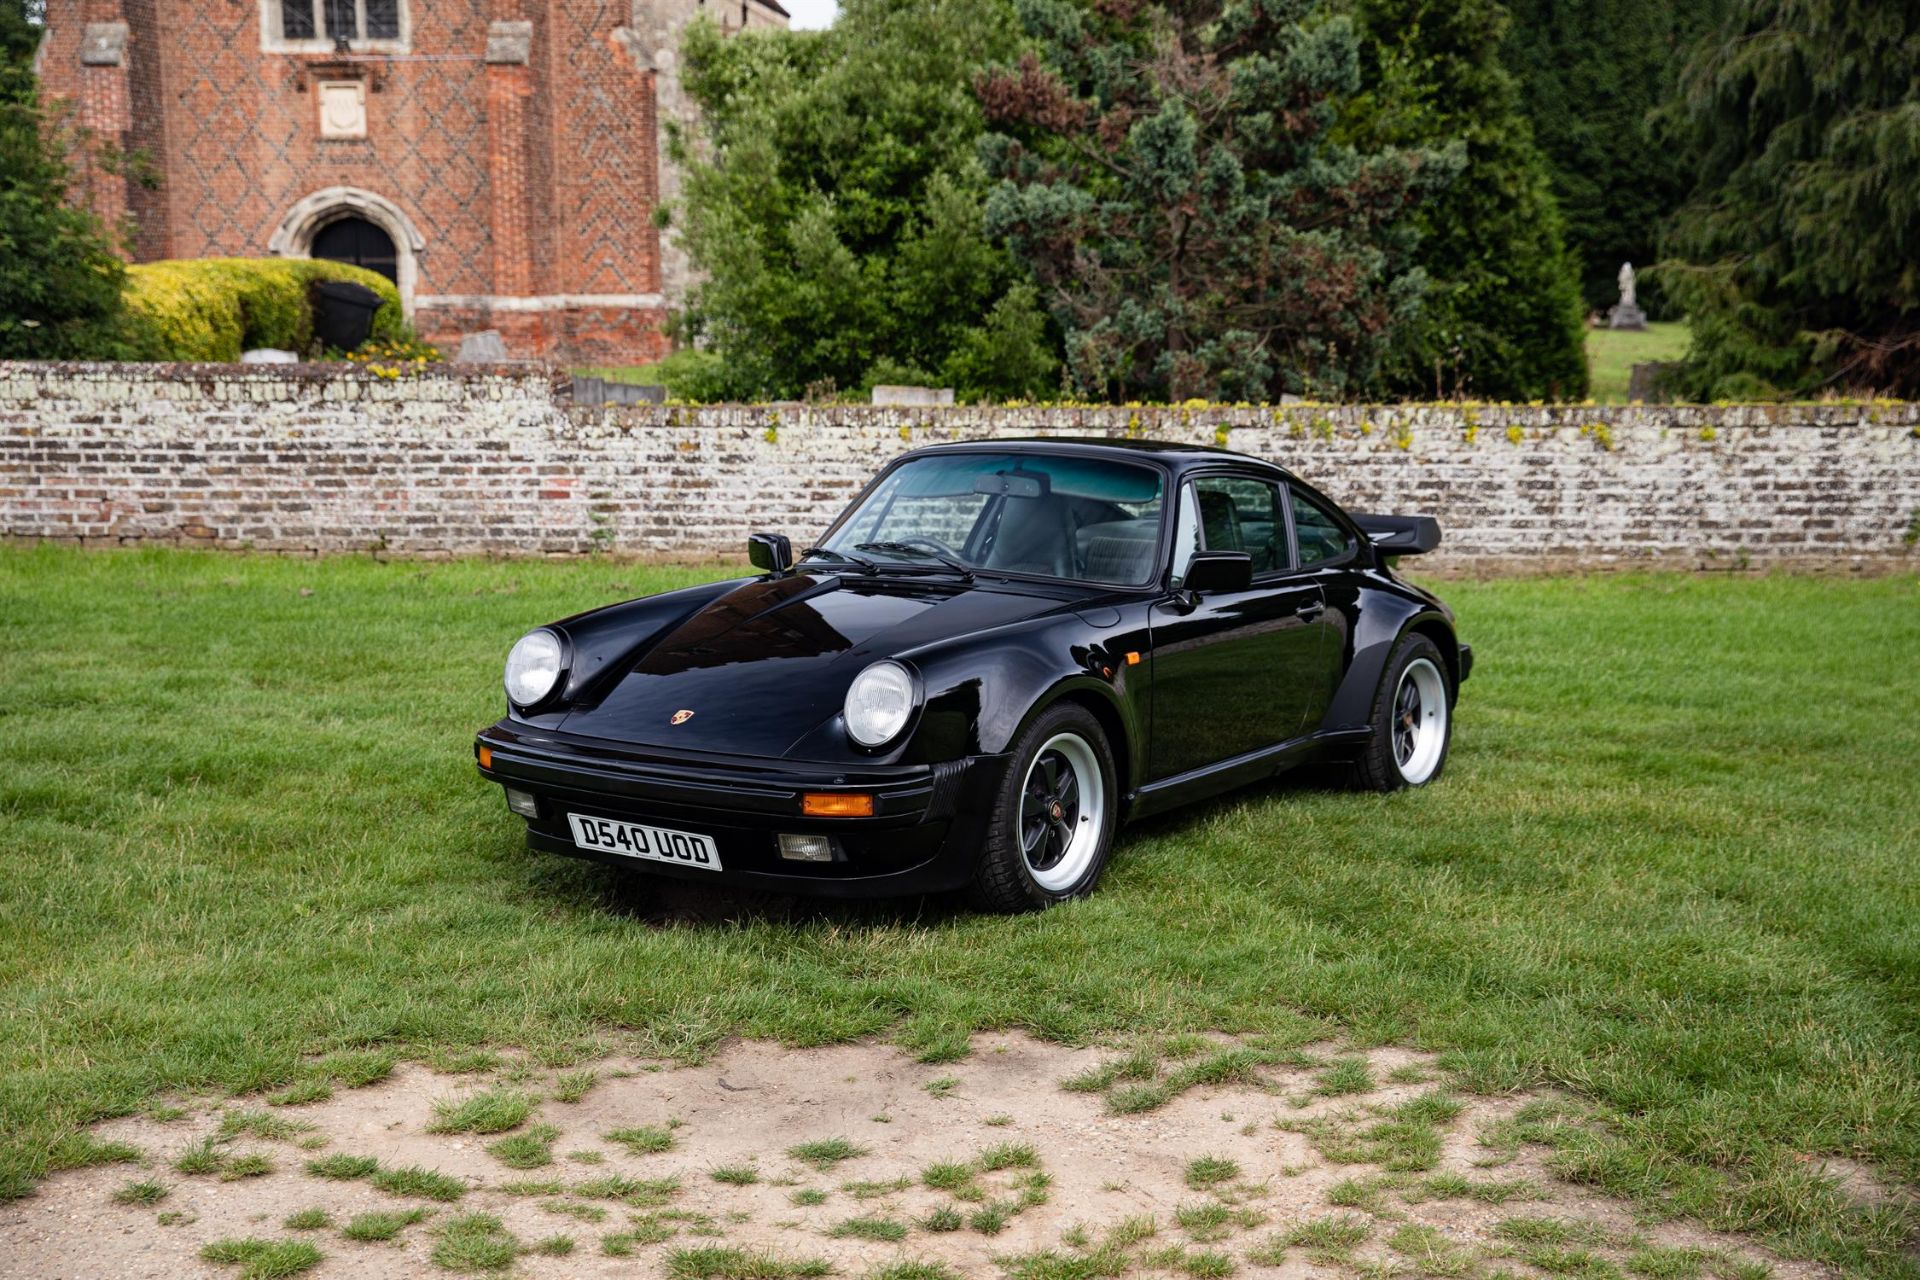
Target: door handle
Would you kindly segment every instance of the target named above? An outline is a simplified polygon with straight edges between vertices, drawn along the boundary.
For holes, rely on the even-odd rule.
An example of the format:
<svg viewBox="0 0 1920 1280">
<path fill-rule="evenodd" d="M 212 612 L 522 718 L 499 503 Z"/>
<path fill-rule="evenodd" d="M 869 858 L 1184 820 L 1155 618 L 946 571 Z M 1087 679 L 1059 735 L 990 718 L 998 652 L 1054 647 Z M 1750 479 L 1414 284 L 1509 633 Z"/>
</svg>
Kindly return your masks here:
<svg viewBox="0 0 1920 1280">
<path fill-rule="evenodd" d="M 1319 616 L 1325 609 L 1324 603 L 1320 601 L 1314 601 L 1296 610 L 1296 616 L 1304 621 L 1309 621 Z"/>
</svg>

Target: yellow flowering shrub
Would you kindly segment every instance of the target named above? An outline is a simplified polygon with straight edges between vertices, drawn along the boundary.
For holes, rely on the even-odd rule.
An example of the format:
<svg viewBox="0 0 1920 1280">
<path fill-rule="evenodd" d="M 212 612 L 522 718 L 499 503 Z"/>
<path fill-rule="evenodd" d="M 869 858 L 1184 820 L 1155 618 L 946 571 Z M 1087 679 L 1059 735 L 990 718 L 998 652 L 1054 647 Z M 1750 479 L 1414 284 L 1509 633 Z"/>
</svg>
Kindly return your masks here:
<svg viewBox="0 0 1920 1280">
<path fill-rule="evenodd" d="M 344 356 L 348 362 L 365 367 L 378 376 L 391 379 L 408 372 L 418 372 L 430 364 L 441 362 L 445 358 L 439 348 L 416 338 L 384 339 L 371 336 L 358 348 Z"/>
<path fill-rule="evenodd" d="M 387 301 L 374 316 L 370 341 L 410 345 L 414 339 L 395 286 L 377 273 L 342 263 L 321 260 L 212 258 L 162 261 L 129 266 L 126 299 L 135 358 L 156 361 L 233 362 L 247 349 L 270 346 L 310 356 L 315 341 L 308 287 L 318 280 L 341 280 L 372 288 Z"/>
</svg>

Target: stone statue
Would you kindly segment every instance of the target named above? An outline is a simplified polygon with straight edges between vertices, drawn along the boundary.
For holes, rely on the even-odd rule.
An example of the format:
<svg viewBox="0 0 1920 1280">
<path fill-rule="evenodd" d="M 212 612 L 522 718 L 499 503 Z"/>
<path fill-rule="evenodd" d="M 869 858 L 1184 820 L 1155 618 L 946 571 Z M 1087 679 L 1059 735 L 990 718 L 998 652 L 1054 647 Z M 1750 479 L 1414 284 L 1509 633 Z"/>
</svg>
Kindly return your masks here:
<svg viewBox="0 0 1920 1280">
<path fill-rule="evenodd" d="M 1622 263 L 1617 279 L 1620 292 L 1620 300 L 1608 313 L 1608 328 L 1616 330 L 1644 330 L 1648 327 L 1645 314 L 1638 306 L 1635 273 L 1631 263 Z"/>
</svg>

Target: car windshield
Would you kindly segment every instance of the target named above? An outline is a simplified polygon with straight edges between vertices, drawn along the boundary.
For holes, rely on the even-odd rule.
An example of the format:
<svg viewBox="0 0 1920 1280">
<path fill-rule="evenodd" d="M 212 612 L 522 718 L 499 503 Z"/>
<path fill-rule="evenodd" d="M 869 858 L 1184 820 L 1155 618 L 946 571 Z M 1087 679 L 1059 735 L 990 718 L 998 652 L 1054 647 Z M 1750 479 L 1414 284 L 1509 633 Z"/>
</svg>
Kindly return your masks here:
<svg viewBox="0 0 1920 1280">
<path fill-rule="evenodd" d="M 912 565 L 927 572 L 1024 574 L 1125 585 L 1144 585 L 1156 571 L 1163 503 L 1161 474 L 1154 467 L 1079 456 L 969 452 L 920 457 L 893 469 L 810 555 L 861 564 Z"/>
</svg>

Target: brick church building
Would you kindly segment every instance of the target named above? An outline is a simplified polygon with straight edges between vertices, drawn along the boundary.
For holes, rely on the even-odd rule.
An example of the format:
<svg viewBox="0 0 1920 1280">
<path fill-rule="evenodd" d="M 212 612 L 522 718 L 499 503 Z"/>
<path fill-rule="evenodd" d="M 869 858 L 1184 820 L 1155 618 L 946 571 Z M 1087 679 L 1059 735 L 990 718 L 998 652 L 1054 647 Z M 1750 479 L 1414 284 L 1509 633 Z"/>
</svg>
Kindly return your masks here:
<svg viewBox="0 0 1920 1280">
<path fill-rule="evenodd" d="M 788 22 L 775 0 L 57 0 L 48 0 L 38 69 L 47 94 L 73 103 L 78 124 L 140 161 L 157 182 L 131 182 L 108 174 L 89 183 L 97 213 L 132 222 L 135 260 L 211 256 L 323 257 L 356 262 L 393 278 L 423 336 L 444 345 L 476 330 L 499 329 L 511 355 L 587 364 L 632 364 L 665 354 L 661 325 L 688 269 L 656 222 L 656 209 L 678 189 L 663 147 L 662 122 L 687 116 L 676 64 L 680 29 L 704 13 L 729 30 Z"/>
</svg>

